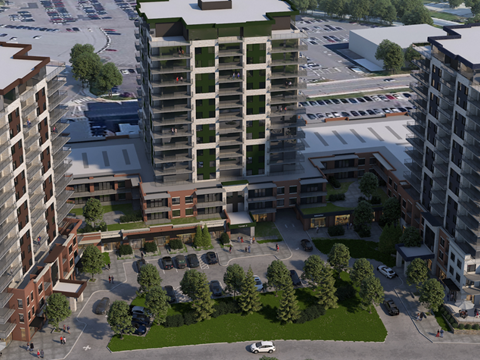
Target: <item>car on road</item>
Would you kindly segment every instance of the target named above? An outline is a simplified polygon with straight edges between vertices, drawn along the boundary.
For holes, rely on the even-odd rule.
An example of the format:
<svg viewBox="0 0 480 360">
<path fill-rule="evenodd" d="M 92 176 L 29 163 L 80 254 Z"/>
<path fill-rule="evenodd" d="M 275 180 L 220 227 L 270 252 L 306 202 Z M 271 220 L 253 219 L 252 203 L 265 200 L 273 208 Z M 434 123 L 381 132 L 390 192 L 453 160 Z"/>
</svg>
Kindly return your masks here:
<svg viewBox="0 0 480 360">
<path fill-rule="evenodd" d="M 392 78 L 388 78 L 383 80 L 385 81 L 383 82 L 392 82 L 396 80 Z"/>
<path fill-rule="evenodd" d="M 209 265 L 216 264 L 218 263 L 217 254 L 215 252 L 211 251 L 210 251 L 206 253 L 206 256 L 207 262 Z"/>
<path fill-rule="evenodd" d="M 302 284 L 300 279 L 296 271 L 297 270 L 290 270 L 290 276 L 292 280 L 293 285 L 296 286 L 301 286 Z"/>
<path fill-rule="evenodd" d="M 378 271 L 385 276 L 390 279 L 391 279 L 397 276 L 397 274 L 390 268 L 385 265 L 379 265 L 377 268 Z"/>
<path fill-rule="evenodd" d="M 8 35 L 9 34 L 4 33 L 2 34 L 0 34 L 0 37 L 4 37 Z"/>
<path fill-rule="evenodd" d="M 272 353 L 276 350 L 274 343 L 270 341 L 261 341 L 255 343 L 250 346 L 250 351 L 255 354 L 263 352 Z"/>
<path fill-rule="evenodd" d="M 182 269 L 186 268 L 186 260 L 184 255 L 177 255 L 176 258 L 177 267 L 180 269 Z"/>
<path fill-rule="evenodd" d="M 307 117 L 311 120 L 313 120 L 317 118 L 314 114 L 307 114 Z"/>
<path fill-rule="evenodd" d="M 313 247 L 311 241 L 307 239 L 302 239 L 301 241 L 301 245 L 304 250 L 308 252 L 313 250 Z"/>
<path fill-rule="evenodd" d="M 146 263 L 145 259 L 140 259 L 136 261 L 137 270 L 140 271 L 141 267 L 143 267 Z"/>
<path fill-rule="evenodd" d="M 34 35 L 33 39 L 39 39 L 42 37 L 39 35 L 35 36 Z"/>
<path fill-rule="evenodd" d="M 95 308 L 95 313 L 98 314 L 106 314 L 110 306 L 110 299 L 107 297 L 105 297 L 101 299 Z"/>
<path fill-rule="evenodd" d="M 196 254 L 188 254 L 186 257 L 187 260 L 190 268 L 195 268 L 200 266 L 198 258 Z"/>
<path fill-rule="evenodd" d="M 114 52 L 118 51 L 115 49 L 105 49 L 105 51 Z"/>
<path fill-rule="evenodd" d="M 261 291 L 263 288 L 263 284 L 261 280 L 258 276 L 254 275 L 255 284 L 257 291 Z"/>
<path fill-rule="evenodd" d="M 169 285 L 168 285 L 164 287 L 164 289 L 169 297 L 171 299 L 167 302 L 172 303 L 176 302 L 176 295 L 173 287 Z"/>
<path fill-rule="evenodd" d="M 213 296 L 218 297 L 223 295 L 223 290 L 219 281 L 215 280 L 212 280 L 210 283 L 210 289 L 212 293 Z"/>
<path fill-rule="evenodd" d="M 171 257 L 170 256 L 166 256 L 162 258 L 162 265 L 164 270 L 169 270 L 173 268 L 173 261 Z"/>
<path fill-rule="evenodd" d="M 132 325 L 135 329 L 133 333 L 135 335 L 141 336 L 145 334 L 146 332 L 146 327 L 144 324 L 134 321 L 132 321 Z"/>
<path fill-rule="evenodd" d="M 385 299 L 383 304 L 386 308 L 389 315 L 394 316 L 399 315 L 399 313 L 400 313 L 398 308 L 392 299 Z"/>
</svg>

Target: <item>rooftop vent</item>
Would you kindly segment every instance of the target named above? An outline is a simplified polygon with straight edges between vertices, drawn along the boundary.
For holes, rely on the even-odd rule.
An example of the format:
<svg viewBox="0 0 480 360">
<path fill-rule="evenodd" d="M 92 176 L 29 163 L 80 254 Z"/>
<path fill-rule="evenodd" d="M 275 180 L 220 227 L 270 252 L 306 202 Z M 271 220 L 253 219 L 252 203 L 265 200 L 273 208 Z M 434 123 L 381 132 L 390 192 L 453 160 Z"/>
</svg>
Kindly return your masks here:
<svg viewBox="0 0 480 360">
<path fill-rule="evenodd" d="M 230 0 L 198 0 L 198 5 L 201 10 L 211 10 L 228 9 L 232 9 L 232 1 Z"/>
</svg>

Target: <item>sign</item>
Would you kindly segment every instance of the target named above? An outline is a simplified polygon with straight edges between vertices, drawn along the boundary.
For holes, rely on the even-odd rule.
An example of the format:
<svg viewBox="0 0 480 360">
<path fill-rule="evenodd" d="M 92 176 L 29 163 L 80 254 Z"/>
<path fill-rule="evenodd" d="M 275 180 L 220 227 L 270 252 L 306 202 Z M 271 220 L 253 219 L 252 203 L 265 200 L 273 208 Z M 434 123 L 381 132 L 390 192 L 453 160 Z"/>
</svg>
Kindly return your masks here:
<svg viewBox="0 0 480 360">
<path fill-rule="evenodd" d="M 323 214 L 316 214 L 318 215 L 314 215 L 314 217 L 322 217 L 325 215 Z"/>
</svg>

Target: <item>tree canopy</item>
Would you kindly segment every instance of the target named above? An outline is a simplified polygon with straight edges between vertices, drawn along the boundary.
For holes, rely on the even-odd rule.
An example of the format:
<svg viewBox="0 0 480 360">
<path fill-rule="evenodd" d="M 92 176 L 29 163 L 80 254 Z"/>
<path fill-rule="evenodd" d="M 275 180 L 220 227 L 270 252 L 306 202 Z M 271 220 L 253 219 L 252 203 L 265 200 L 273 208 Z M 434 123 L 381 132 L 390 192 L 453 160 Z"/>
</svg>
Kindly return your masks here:
<svg viewBox="0 0 480 360">
<path fill-rule="evenodd" d="M 385 254 L 392 254 L 396 252 L 395 244 L 400 243 L 400 238 L 402 234 L 402 228 L 399 226 L 395 227 L 389 224 L 386 224 L 383 229 L 379 241 L 378 250 Z"/>
<path fill-rule="evenodd" d="M 161 286 L 162 279 L 160 277 L 158 269 L 153 265 L 148 263 L 143 266 L 140 269 L 137 277 L 137 281 L 140 285 L 139 294 L 146 293 L 148 294 L 152 288 Z"/>
<path fill-rule="evenodd" d="M 460 6 L 464 1 L 465 0 L 448 0 L 448 1 L 450 8 L 456 8 Z"/>
<path fill-rule="evenodd" d="M 109 92 L 114 86 L 118 86 L 122 84 L 123 80 L 122 75 L 115 65 L 116 64 L 110 63 L 105 63 L 101 68 L 95 80 L 95 85 L 97 89 L 104 93 Z"/>
<path fill-rule="evenodd" d="M 367 259 L 363 258 L 360 258 L 356 260 L 350 273 L 350 277 L 353 282 L 358 285 L 360 285 L 363 280 L 373 275 L 374 275 L 374 270 L 373 266 Z"/>
<path fill-rule="evenodd" d="M 243 278 L 241 286 L 241 292 L 242 294 L 239 299 L 238 303 L 244 314 L 251 314 L 259 311 L 262 307 L 262 305 L 259 294 L 256 287 L 254 275 L 252 270 L 250 266 L 246 276 Z"/>
<path fill-rule="evenodd" d="M 428 24 L 433 26 L 433 21 L 429 11 L 423 4 L 417 6 L 411 10 L 405 13 L 401 18 L 402 22 L 406 25 L 423 24 Z"/>
<path fill-rule="evenodd" d="M 154 287 L 150 288 L 146 295 L 145 304 L 145 308 L 150 313 L 154 315 L 154 324 L 158 325 L 164 323 L 167 315 L 168 310 L 170 309 L 170 305 L 168 301 L 169 297 L 164 289 L 159 286 Z"/>
<path fill-rule="evenodd" d="M 429 279 L 428 272 L 428 268 L 424 260 L 419 258 L 415 258 L 407 267 L 407 284 L 416 286 L 417 290 L 421 288 L 421 284 L 425 283 Z"/>
<path fill-rule="evenodd" d="M 83 84 L 88 83 L 91 85 L 95 82 L 102 68 L 102 63 L 100 57 L 96 54 L 88 52 L 84 52 L 76 57 L 72 65 L 72 72 L 76 80 L 80 80 Z"/>
<path fill-rule="evenodd" d="M 280 304 L 277 310 L 277 319 L 284 323 L 292 323 L 300 317 L 300 311 L 298 302 L 292 282 L 291 282 L 284 288 L 281 300 L 280 299 Z"/>
<path fill-rule="evenodd" d="M 407 247 L 420 247 L 422 244 L 422 238 L 418 229 L 412 226 L 406 228 L 400 238 L 400 243 L 402 243 Z"/>
<path fill-rule="evenodd" d="M 125 301 L 118 300 L 114 301 L 109 310 L 107 316 L 107 321 L 110 326 L 112 330 L 115 334 L 120 336 L 120 339 L 123 339 L 123 334 L 130 334 L 134 332 L 134 328 L 132 325 L 132 317 L 129 306 Z"/>
<path fill-rule="evenodd" d="M 83 54 L 86 53 L 94 54 L 94 49 L 93 45 L 89 44 L 82 44 L 76 43 L 72 48 L 70 52 L 70 57 L 69 61 L 73 64 L 78 57 Z"/>
<path fill-rule="evenodd" d="M 360 286 L 360 290 L 359 295 L 361 299 L 361 306 L 365 309 L 369 309 L 371 314 L 371 305 L 379 305 L 384 299 L 384 290 L 379 279 L 372 275 L 363 280 Z"/>
<path fill-rule="evenodd" d="M 353 223 L 357 229 L 361 227 L 365 228 L 370 229 L 372 221 L 373 215 L 373 209 L 371 203 L 367 201 L 363 200 L 358 203 L 358 204 L 354 211 L 354 218 Z"/>
<path fill-rule="evenodd" d="M 435 311 L 438 311 L 438 309 L 444 302 L 445 293 L 443 285 L 437 280 L 432 278 L 426 281 L 423 285 L 420 290 L 420 294 L 419 301 Z"/>
<path fill-rule="evenodd" d="M 378 60 L 383 60 L 384 64 L 384 69 L 391 72 L 396 72 L 400 70 L 404 65 L 404 56 L 402 48 L 397 44 L 385 39 L 378 46 L 374 57 Z"/>
<path fill-rule="evenodd" d="M 350 258 L 350 254 L 349 250 L 347 246 L 341 243 L 337 243 L 333 245 L 333 246 L 328 255 L 328 261 L 339 273 L 348 267 L 349 262 Z"/>
<path fill-rule="evenodd" d="M 101 252 L 96 245 L 88 245 L 85 249 L 83 253 L 82 258 L 83 271 L 92 275 L 92 279 L 94 278 L 94 274 L 100 274 L 102 271 L 102 269 L 105 265 L 105 261 Z"/>
<path fill-rule="evenodd" d="M 274 287 L 276 292 L 283 289 L 292 282 L 289 271 L 283 261 L 279 260 L 275 260 L 267 267 L 267 279 L 269 287 Z"/>
<path fill-rule="evenodd" d="M 245 273 L 242 267 L 238 264 L 233 264 L 228 266 L 224 275 L 223 280 L 226 286 L 225 291 L 232 293 L 235 299 L 235 295 L 241 291 L 242 284 L 245 277 Z"/>
<path fill-rule="evenodd" d="M 66 296 L 60 293 L 53 293 L 47 300 L 47 305 L 45 309 L 45 314 L 49 322 L 54 328 L 58 330 L 59 323 L 69 317 L 71 313 L 69 301 Z"/>
<path fill-rule="evenodd" d="M 320 274 L 317 287 L 315 293 L 316 298 L 319 305 L 323 306 L 324 309 L 337 308 L 338 306 L 338 298 L 335 294 L 337 290 L 335 287 L 335 280 L 333 275 L 333 271 L 330 267 L 325 266 Z"/>
<path fill-rule="evenodd" d="M 198 291 L 204 283 L 209 284 L 205 273 L 201 273 L 194 269 L 190 269 L 185 271 L 184 275 L 180 283 L 181 290 L 184 294 L 188 296 L 193 300 L 197 297 L 197 293 Z"/>
<path fill-rule="evenodd" d="M 364 196 L 370 199 L 371 197 L 375 192 L 379 186 L 378 180 L 377 176 L 370 172 L 366 172 L 362 177 L 359 182 L 359 187 L 360 191 L 364 194 Z M 381 45 L 380 43 L 379 47 L 379 49 Z"/>
<path fill-rule="evenodd" d="M 99 200 L 94 198 L 89 198 L 83 208 L 83 217 L 84 215 L 86 221 L 90 223 L 93 223 L 93 225 L 102 221 L 104 213 L 103 208 L 100 201 Z"/>
<path fill-rule="evenodd" d="M 195 291 L 193 301 L 191 307 L 195 312 L 195 318 L 197 322 L 210 319 L 215 310 L 214 306 L 216 302 L 211 298 L 212 296 L 206 276 L 204 273 L 199 273 L 203 276 L 203 281 L 199 282 Z"/>
<path fill-rule="evenodd" d="M 397 226 L 397 223 L 401 216 L 401 212 L 400 203 L 398 199 L 394 197 L 391 197 L 387 199 L 383 205 L 382 213 L 386 223 L 388 224 L 392 224 L 393 226 Z"/>
</svg>

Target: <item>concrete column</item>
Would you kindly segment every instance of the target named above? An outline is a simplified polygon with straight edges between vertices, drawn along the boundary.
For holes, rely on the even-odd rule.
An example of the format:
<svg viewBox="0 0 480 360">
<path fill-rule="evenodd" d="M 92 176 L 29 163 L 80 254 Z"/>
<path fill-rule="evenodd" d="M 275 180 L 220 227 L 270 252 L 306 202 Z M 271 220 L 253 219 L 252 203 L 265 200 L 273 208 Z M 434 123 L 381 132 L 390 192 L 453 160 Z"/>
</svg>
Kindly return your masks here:
<svg viewBox="0 0 480 360">
<path fill-rule="evenodd" d="M 402 265 L 402 258 L 399 252 L 397 250 L 396 257 L 396 266 L 399 267 Z"/>
<path fill-rule="evenodd" d="M 70 308 L 72 312 L 73 312 L 77 310 L 77 308 L 76 299 L 71 297 L 69 298 Z"/>
<path fill-rule="evenodd" d="M 80 295 L 77 301 L 80 302 L 84 301 L 83 300 L 83 293 L 81 294 Z"/>
<path fill-rule="evenodd" d="M 253 237 L 255 236 L 255 227 L 251 226 L 253 227 L 250 227 L 250 236 Z"/>
</svg>

